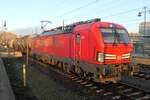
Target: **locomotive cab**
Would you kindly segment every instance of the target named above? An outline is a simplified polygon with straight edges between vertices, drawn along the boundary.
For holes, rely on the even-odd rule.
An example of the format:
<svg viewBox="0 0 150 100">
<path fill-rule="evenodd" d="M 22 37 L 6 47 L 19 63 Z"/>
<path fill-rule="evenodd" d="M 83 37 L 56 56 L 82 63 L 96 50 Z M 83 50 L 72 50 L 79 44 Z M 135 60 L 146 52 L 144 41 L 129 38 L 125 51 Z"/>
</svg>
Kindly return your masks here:
<svg viewBox="0 0 150 100">
<path fill-rule="evenodd" d="M 110 28 L 100 28 L 101 34 L 103 39 L 104 47 L 104 59 L 103 57 L 104 61 L 103 64 L 115 64 L 128 63 L 130 62 L 130 58 L 133 46 L 132 45 L 129 39 L 128 34 L 126 30 L 122 28 L 114 28 L 116 29 Z"/>
</svg>

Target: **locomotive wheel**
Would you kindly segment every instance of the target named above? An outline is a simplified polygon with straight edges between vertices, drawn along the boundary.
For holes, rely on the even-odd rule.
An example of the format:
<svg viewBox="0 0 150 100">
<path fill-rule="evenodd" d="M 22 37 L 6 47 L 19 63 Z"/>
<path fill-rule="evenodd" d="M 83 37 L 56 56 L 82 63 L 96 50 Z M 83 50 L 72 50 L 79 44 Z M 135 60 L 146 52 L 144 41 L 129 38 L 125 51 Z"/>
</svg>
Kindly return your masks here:
<svg viewBox="0 0 150 100">
<path fill-rule="evenodd" d="M 63 69 L 65 72 L 70 73 L 69 65 L 67 63 L 63 63 Z"/>
<path fill-rule="evenodd" d="M 46 62 L 49 64 L 51 64 L 51 61 L 49 60 Z"/>
<path fill-rule="evenodd" d="M 58 60 L 57 64 L 58 68 L 62 70 L 63 70 L 63 66 L 61 61 L 60 63 Z"/>
<path fill-rule="evenodd" d="M 52 63 L 50 63 L 54 66 L 58 64 L 57 61 L 52 59 Z"/>
<path fill-rule="evenodd" d="M 70 72 L 73 73 L 75 73 L 75 66 L 73 65 L 72 64 Z"/>
<path fill-rule="evenodd" d="M 52 65 L 52 59 L 50 59 L 48 63 L 48 64 Z"/>
<path fill-rule="evenodd" d="M 99 81 L 102 77 L 102 75 L 98 75 L 94 74 L 93 80 L 97 82 L 99 82 Z"/>
<path fill-rule="evenodd" d="M 93 80 L 94 78 L 94 74 L 92 73 L 88 73 L 87 75 L 86 73 L 86 78 L 89 80 Z"/>
<path fill-rule="evenodd" d="M 65 66 L 63 62 L 62 61 L 61 67 L 64 72 L 65 72 Z"/>
<path fill-rule="evenodd" d="M 81 67 L 80 69 L 80 76 L 82 77 L 86 77 L 86 73 Z"/>
<path fill-rule="evenodd" d="M 66 64 L 66 72 L 69 73 L 70 73 L 71 64 L 70 66 L 70 64 Z"/>
<path fill-rule="evenodd" d="M 37 55 L 36 58 L 38 61 L 41 61 L 41 57 Z"/>
<path fill-rule="evenodd" d="M 75 66 L 75 74 L 76 72 L 79 76 L 81 74 L 81 70 L 79 66 L 77 66 L 79 65 Z"/>
</svg>

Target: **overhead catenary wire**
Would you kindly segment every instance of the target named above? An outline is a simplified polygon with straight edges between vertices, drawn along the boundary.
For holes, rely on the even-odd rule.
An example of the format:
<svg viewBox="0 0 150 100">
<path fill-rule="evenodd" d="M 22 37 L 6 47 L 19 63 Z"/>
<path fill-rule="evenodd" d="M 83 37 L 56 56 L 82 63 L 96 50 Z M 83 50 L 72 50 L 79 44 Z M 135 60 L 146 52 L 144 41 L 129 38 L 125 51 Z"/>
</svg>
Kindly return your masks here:
<svg viewBox="0 0 150 100">
<path fill-rule="evenodd" d="M 114 14 L 107 16 L 101 17 L 103 18 L 107 18 L 116 16 L 126 14 L 132 12 L 137 11 L 141 9 L 141 6 L 140 8 L 132 9 L 124 11 Z"/>
<path fill-rule="evenodd" d="M 144 7 L 138 7 L 140 8 L 136 8 L 124 11 L 120 12 L 110 15 L 102 17 L 103 18 L 108 18 L 116 16 L 118 16 L 129 13 L 137 11 L 143 8 Z M 150 6 L 150 5 L 146 5 L 149 6 Z"/>
<path fill-rule="evenodd" d="M 93 1 L 81 6 L 71 10 L 64 13 L 60 14 L 60 16 L 57 16 L 52 19 L 54 19 L 61 18 L 63 16 L 69 15 L 75 12 L 80 11 L 81 11 L 81 9 L 85 8 L 94 4 L 98 2 L 100 0 L 96 0 L 94 1 Z M 144 7 L 138 7 L 140 8 L 135 8 L 127 10 L 112 14 L 107 16 L 101 17 L 102 19 L 109 18 L 117 16 L 120 16 L 126 14 L 135 12 L 143 8 Z M 131 20 L 133 19 L 129 20 L 120 21 L 123 22 L 125 23 L 125 21 L 127 25 L 128 21 L 130 23 L 137 20 L 138 21 L 143 19 L 137 19 L 139 18 L 135 19 Z M 62 19 L 67 21 L 68 19 L 69 18 L 65 19 L 67 18 L 63 19 L 63 17 Z M 110 7 L 109 8 L 110 10 Z"/>
<path fill-rule="evenodd" d="M 100 5 L 99 6 L 102 5 L 103 6 L 104 5 L 112 4 L 114 2 L 114 0 L 112 0 L 108 2 L 100 3 Z M 67 19 L 65 18 L 65 20 L 70 20 L 70 19 L 73 19 L 73 17 L 75 17 L 75 16 L 67 18 Z M 79 11 L 78 9 L 76 12 Z M 105 7 L 102 7 L 102 8 L 105 8 Z M 71 14 L 75 12 L 70 13 Z M 84 6 L 83 8 L 85 8 Z M 93 11 L 95 11 L 94 9 Z M 86 12 L 85 10 L 84 12 Z M 121 1 L 121 0 L 118 0 Z M 116 2 L 119 3 L 119 2 Z M 108 7 L 107 7 L 108 10 Z M 105 9 L 102 9 L 105 10 Z M 80 10 L 81 11 L 81 9 Z M 102 11 L 100 10 L 100 11 Z M 89 12 L 88 13 L 89 14 Z M 116 3 L 115 3 L 116 4 Z M 116 6 L 116 5 L 115 5 Z M 114 6 L 113 6 L 114 7 Z M 81 13 L 80 13 L 81 14 Z"/>
<path fill-rule="evenodd" d="M 59 5 L 59 8 L 61 8 L 65 6 L 66 8 L 66 4 L 67 4 L 69 0 L 63 0 L 59 2 L 56 3 L 58 4 L 54 4 L 54 7 L 58 7 Z M 60 13 L 60 9 L 59 10 Z"/>
<path fill-rule="evenodd" d="M 84 5 L 71 10 L 61 14 L 60 15 L 53 18 L 51 19 L 55 19 L 59 18 L 64 15 L 68 15 L 77 11 L 81 9 L 92 5 L 98 2 L 99 2 L 99 0 L 95 0 L 93 1 L 88 3 Z"/>
<path fill-rule="evenodd" d="M 144 19 L 142 18 L 138 19 L 140 18 L 135 18 L 135 19 L 123 20 L 118 22 L 125 23 L 123 22 L 127 23 L 127 22 L 140 21 Z"/>
<path fill-rule="evenodd" d="M 131 9 L 124 11 L 113 14 L 107 16 L 101 17 L 101 19 L 105 18 L 109 18 L 117 16 L 122 16 L 120 15 L 126 14 L 137 11 L 143 8 L 144 7 L 141 7 L 137 8 Z M 150 6 L 150 5 L 148 5 L 146 6 Z M 71 19 L 70 17 L 69 19 Z"/>
<path fill-rule="evenodd" d="M 121 15 L 133 12 L 137 11 L 143 8 L 144 7 L 138 7 L 140 8 L 136 8 L 124 11 L 120 12 L 110 15 L 102 17 L 101 18 L 101 19 L 114 17 L 117 16 L 121 16 Z M 70 14 L 74 12 L 72 11 L 71 13 L 67 12 Z M 73 19 L 71 18 L 73 17 L 69 18 L 69 19 Z M 66 19 L 64 20 L 69 20 L 67 19 Z"/>
</svg>

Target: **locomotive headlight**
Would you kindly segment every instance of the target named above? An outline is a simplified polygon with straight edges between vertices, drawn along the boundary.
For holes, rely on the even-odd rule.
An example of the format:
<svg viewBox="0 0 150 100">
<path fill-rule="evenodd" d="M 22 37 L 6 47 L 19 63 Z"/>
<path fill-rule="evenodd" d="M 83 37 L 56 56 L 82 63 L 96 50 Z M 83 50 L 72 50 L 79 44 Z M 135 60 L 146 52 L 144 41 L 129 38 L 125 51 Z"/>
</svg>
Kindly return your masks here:
<svg viewBox="0 0 150 100">
<path fill-rule="evenodd" d="M 122 58 L 130 58 L 131 56 L 131 54 L 129 53 L 125 54 L 124 55 L 123 53 Z"/>
<path fill-rule="evenodd" d="M 104 62 L 104 54 L 103 53 L 99 53 L 98 51 L 97 56 L 97 61 L 100 62 Z"/>
</svg>

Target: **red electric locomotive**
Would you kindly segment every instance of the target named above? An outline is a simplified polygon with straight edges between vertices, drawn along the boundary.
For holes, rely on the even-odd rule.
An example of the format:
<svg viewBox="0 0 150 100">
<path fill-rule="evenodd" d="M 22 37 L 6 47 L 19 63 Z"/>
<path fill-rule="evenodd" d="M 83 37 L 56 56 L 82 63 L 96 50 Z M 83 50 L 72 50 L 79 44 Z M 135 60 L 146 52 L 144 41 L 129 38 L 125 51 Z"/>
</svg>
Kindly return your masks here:
<svg viewBox="0 0 150 100">
<path fill-rule="evenodd" d="M 120 80 L 123 75 L 130 75 L 134 71 L 134 67 L 130 64 L 131 62 L 130 57 L 131 59 L 131 54 L 133 47 L 132 43 L 130 41 L 127 30 L 121 25 L 113 23 L 107 22 L 101 22 L 100 19 L 92 19 L 94 20 L 83 21 L 71 24 L 64 27 L 59 27 L 52 29 L 48 31 L 45 31 L 40 35 L 32 39 L 32 44 L 31 48 L 32 56 L 45 62 L 52 64 L 56 64 L 61 65 L 64 70 L 68 72 L 73 72 L 83 76 L 85 76 L 93 79 L 94 81 L 103 83 L 108 82 L 115 82 L 118 80 Z"/>
</svg>

